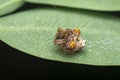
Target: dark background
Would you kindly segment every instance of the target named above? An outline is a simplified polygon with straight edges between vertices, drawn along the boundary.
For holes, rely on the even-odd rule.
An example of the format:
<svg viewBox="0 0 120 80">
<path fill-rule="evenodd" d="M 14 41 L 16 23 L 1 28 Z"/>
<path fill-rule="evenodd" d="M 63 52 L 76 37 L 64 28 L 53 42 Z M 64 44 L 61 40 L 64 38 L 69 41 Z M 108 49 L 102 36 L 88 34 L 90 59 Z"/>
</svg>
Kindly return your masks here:
<svg viewBox="0 0 120 80">
<path fill-rule="evenodd" d="M 35 79 L 39 78 L 46 79 L 56 78 L 57 79 L 61 78 L 64 79 L 84 79 L 88 78 L 89 79 L 93 78 L 100 79 L 110 78 L 111 79 L 115 79 L 119 78 L 120 74 L 120 66 L 95 66 L 79 64 L 67 63 L 54 61 L 42 59 L 37 57 L 26 54 L 25 53 L 15 49 L 11 47 L 5 43 L 1 41 L 0 42 L 0 77 L 1 75 L 0 80 L 9 79 Z M 47 5 L 43 5 L 33 4 L 27 3 L 22 7 L 15 11 L 9 14 L 3 16 L 3 17 L 6 16 L 28 9 L 44 7 L 45 6 L 50 7 Z M 120 12 L 100 12 L 103 13 L 120 17 Z"/>
</svg>

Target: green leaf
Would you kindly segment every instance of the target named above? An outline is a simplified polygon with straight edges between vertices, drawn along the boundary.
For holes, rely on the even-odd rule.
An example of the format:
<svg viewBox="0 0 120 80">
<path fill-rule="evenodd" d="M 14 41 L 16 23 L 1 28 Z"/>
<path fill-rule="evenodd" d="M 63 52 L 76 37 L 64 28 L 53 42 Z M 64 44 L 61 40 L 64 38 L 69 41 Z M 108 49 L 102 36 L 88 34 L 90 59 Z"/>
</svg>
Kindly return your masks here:
<svg viewBox="0 0 120 80">
<path fill-rule="evenodd" d="M 0 39 L 11 46 L 22 51 L 27 53 L 41 58 L 59 61 L 83 64 L 98 65 L 120 65 L 120 18 L 117 18 L 113 16 L 109 16 L 102 14 L 100 14 L 93 12 L 82 11 L 64 9 L 60 8 L 44 8 L 40 9 L 35 9 L 22 12 L 7 16 L 0 19 Z M 87 42 L 86 46 L 82 49 L 84 50 L 72 55 L 68 55 L 64 54 L 64 52 L 61 48 L 56 46 L 53 44 L 53 40 L 55 36 L 56 30 L 58 27 L 67 28 L 80 28 L 82 33 L 81 32 L 81 37 L 87 41 Z"/>
<path fill-rule="evenodd" d="M 8 13 L 12 12 L 18 8 L 23 4 L 23 1 L 21 0 L 0 0 L 0 16 L 3 15 L 4 15 Z"/>
<path fill-rule="evenodd" d="M 76 8 L 88 9 L 92 10 L 105 11 L 120 11 L 120 0 L 26 0 L 26 1 L 34 3 L 40 3 L 45 4 L 56 5 L 69 7 Z"/>
</svg>

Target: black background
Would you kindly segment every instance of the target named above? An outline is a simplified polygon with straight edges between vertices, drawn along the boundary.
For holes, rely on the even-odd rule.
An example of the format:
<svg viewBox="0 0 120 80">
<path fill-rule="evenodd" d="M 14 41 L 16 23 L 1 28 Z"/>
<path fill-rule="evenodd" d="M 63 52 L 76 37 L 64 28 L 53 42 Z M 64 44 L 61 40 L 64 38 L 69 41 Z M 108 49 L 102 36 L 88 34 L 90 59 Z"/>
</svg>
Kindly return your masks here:
<svg viewBox="0 0 120 80">
<path fill-rule="evenodd" d="M 36 78 L 45 79 L 49 79 L 53 78 L 60 79 L 60 78 L 65 79 L 85 79 L 87 78 L 92 79 L 90 78 L 102 79 L 106 78 L 115 79 L 119 78 L 120 74 L 120 67 L 118 66 L 95 66 L 79 64 L 67 63 L 54 61 L 38 58 L 37 57 L 26 54 L 25 53 L 15 49 L 11 47 L 5 43 L 1 41 L 0 42 L 0 74 L 1 78 L 0 80 L 9 79 L 38 79 Z M 24 5 L 24 6 L 17 10 L 9 14 L 3 16 L 3 17 L 6 16 L 28 9 L 43 7 L 44 5 L 41 5 L 43 6 L 36 4 L 32 4 L 28 3 Z M 118 12 L 109 12 L 111 13 L 106 12 L 102 12 L 100 13 L 105 13 L 110 15 L 114 15 L 115 16 L 120 17 L 120 13 Z M 49 6 L 48 7 L 50 6 L 46 5 L 45 6 Z"/>
</svg>

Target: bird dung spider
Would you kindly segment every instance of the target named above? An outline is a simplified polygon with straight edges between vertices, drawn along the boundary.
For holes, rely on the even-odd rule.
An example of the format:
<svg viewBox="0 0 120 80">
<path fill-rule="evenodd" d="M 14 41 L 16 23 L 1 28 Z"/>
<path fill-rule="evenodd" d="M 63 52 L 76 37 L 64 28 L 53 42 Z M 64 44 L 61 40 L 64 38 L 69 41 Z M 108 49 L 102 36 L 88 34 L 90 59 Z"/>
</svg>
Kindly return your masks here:
<svg viewBox="0 0 120 80">
<path fill-rule="evenodd" d="M 62 47 L 65 52 L 71 54 L 69 53 L 73 53 L 81 50 L 85 45 L 86 40 L 82 40 L 80 37 L 81 32 L 80 29 L 76 28 L 77 29 L 70 29 L 66 28 L 66 29 L 59 28 L 58 27 L 57 32 L 55 36 L 54 41 L 53 41 L 55 45 L 60 45 L 58 46 Z"/>
</svg>

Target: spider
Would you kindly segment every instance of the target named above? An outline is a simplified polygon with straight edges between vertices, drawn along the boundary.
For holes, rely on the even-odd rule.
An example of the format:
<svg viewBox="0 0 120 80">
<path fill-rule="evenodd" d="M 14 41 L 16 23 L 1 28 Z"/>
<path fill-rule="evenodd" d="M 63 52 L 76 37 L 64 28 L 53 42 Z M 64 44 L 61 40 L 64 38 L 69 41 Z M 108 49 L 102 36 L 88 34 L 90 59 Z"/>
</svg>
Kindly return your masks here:
<svg viewBox="0 0 120 80">
<path fill-rule="evenodd" d="M 76 28 L 75 29 L 71 29 L 65 28 L 67 29 L 58 28 L 57 31 L 56 35 L 53 42 L 54 42 L 55 45 L 58 45 L 62 47 L 65 52 L 69 53 L 73 53 L 79 51 L 85 46 L 86 40 L 82 40 L 80 37 L 80 33 L 81 33 L 80 29 Z"/>
</svg>

